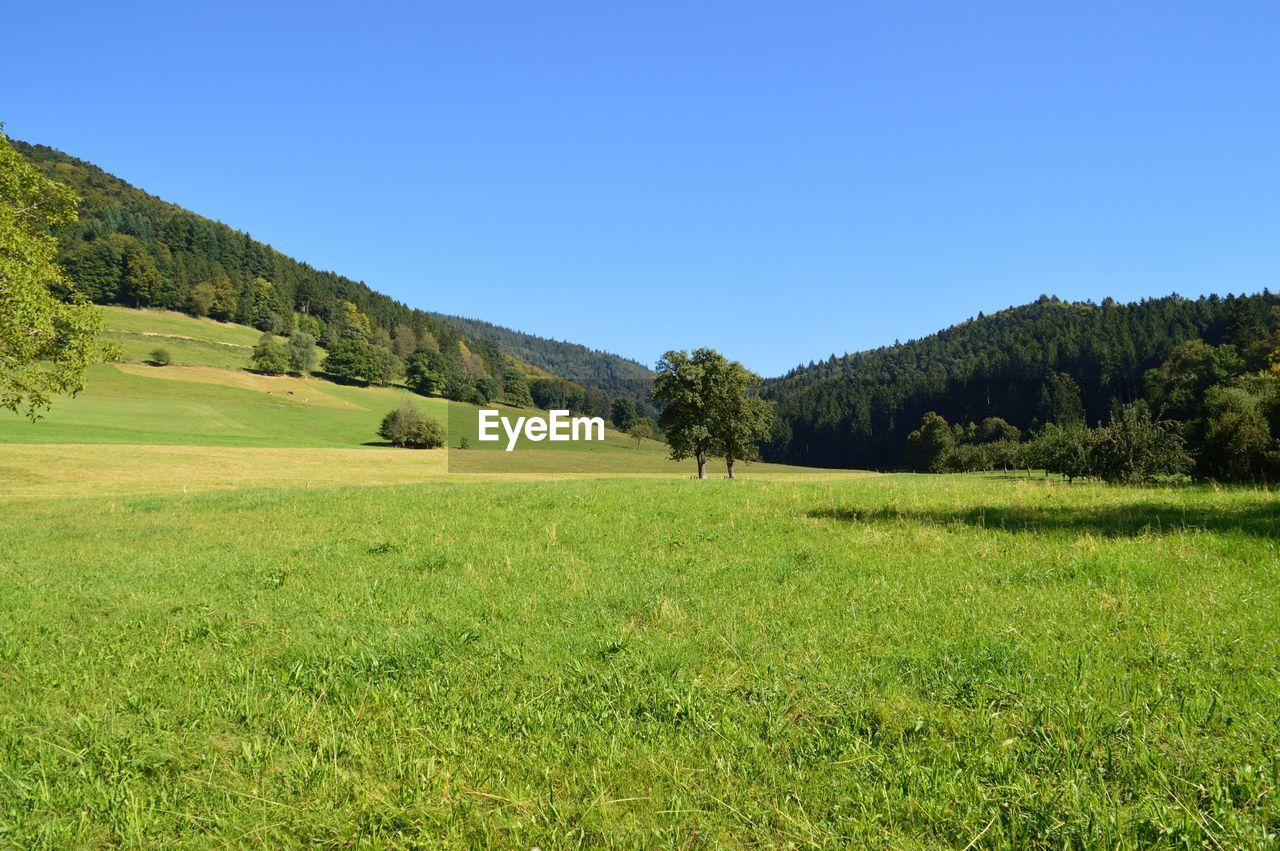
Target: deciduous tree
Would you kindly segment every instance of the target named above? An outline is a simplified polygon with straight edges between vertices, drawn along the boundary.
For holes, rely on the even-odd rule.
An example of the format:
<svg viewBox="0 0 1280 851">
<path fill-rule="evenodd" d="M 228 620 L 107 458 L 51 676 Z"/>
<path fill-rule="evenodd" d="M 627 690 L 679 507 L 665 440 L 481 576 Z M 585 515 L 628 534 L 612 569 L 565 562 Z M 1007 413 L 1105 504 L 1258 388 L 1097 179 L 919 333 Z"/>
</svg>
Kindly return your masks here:
<svg viewBox="0 0 1280 851">
<path fill-rule="evenodd" d="M 406 402 L 396 409 L 388 413 L 383 419 L 379 429 L 379 435 L 397 446 L 413 448 L 437 448 L 443 446 L 447 436 L 444 428 L 438 420 L 427 416 L 412 405 Z"/>
<path fill-rule="evenodd" d="M 695 458 L 699 479 L 706 479 L 706 461 L 714 455 L 725 457 L 731 479 L 734 461 L 754 457 L 758 443 L 769 436 L 772 425 L 772 407 L 751 394 L 761 380 L 738 362 L 729 360 L 711 348 L 699 348 L 691 354 L 683 351 L 668 351 L 660 361 L 654 383 L 654 398 L 661 408 L 659 425 L 667 437 L 673 459 Z"/>
<path fill-rule="evenodd" d="M 637 451 L 641 446 L 643 441 L 647 439 L 654 439 L 655 435 L 655 431 L 652 423 L 648 418 L 637 420 L 631 427 L 628 433 L 636 445 Z"/>
<path fill-rule="evenodd" d="M 935 412 L 929 411 L 922 419 L 920 426 L 907 436 L 907 457 L 915 470 L 925 472 L 940 472 L 945 459 L 956 443 L 952 430 L 946 420 Z"/>
<path fill-rule="evenodd" d="M 692 357 L 686 351 L 667 351 L 657 365 L 653 396 L 661 408 L 659 424 L 667 436 L 672 460 L 695 459 L 698 479 L 706 479 L 706 465 L 713 449 L 713 434 L 711 428 L 711 409 L 714 399 L 713 385 L 717 362 L 724 360 L 723 356 L 708 348 L 694 350 Z"/>
<path fill-rule="evenodd" d="M 287 347 L 288 351 L 289 371 L 295 374 L 304 375 L 308 374 L 315 364 L 316 359 L 315 344 L 315 337 L 306 331 L 298 329 L 292 332 L 289 337 Z"/>
<path fill-rule="evenodd" d="M 278 342 L 270 332 L 264 332 L 255 346 L 252 353 L 251 360 L 253 366 L 257 371 L 271 375 L 279 375 L 288 371 L 290 366 L 290 351 L 283 343 Z"/>
<path fill-rule="evenodd" d="M 611 420 L 614 427 L 622 432 L 628 432 L 640 417 L 633 399 L 622 397 L 614 400 L 611 406 Z"/>
<path fill-rule="evenodd" d="M 49 230 L 75 220 L 78 198 L 70 188 L 44 177 L 11 147 L 0 126 L 0 406 L 36 419 L 50 406 L 54 395 L 73 395 L 82 390 L 88 365 L 112 353 L 97 338 L 103 323 L 102 313 L 73 291 L 55 260 L 57 245 Z M 70 301 L 59 301 L 50 291 L 53 286 L 70 293 Z"/>
</svg>

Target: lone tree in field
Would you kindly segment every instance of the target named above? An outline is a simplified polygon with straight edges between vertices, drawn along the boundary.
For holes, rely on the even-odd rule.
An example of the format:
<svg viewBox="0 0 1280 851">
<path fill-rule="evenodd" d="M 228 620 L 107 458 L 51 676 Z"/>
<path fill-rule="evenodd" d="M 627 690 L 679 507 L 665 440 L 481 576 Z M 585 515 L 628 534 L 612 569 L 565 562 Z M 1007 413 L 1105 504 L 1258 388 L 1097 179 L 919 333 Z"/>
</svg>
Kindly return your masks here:
<svg viewBox="0 0 1280 851">
<path fill-rule="evenodd" d="M 739 363 L 730 361 L 712 349 L 700 348 L 690 354 L 683 351 L 668 351 L 659 362 L 654 385 L 654 399 L 663 407 L 658 424 L 667 437 L 673 459 L 695 458 L 699 479 L 706 479 L 706 461 L 713 456 L 725 457 L 731 479 L 735 460 L 754 457 L 757 443 L 768 437 L 772 423 L 772 406 L 750 394 L 761 380 Z"/>
<path fill-rule="evenodd" d="M 637 451 L 641 446 L 643 441 L 647 439 L 653 439 L 656 435 L 650 419 L 644 418 L 636 421 L 631 427 L 628 433 L 636 445 Z"/>
<path fill-rule="evenodd" d="M 64 291 L 71 288 L 55 258 L 57 243 L 48 231 L 76 220 L 78 199 L 72 188 L 47 179 L 9 144 L 0 124 L 0 407 L 37 419 L 56 394 L 74 395 L 83 388 L 87 366 L 113 353 L 97 339 L 104 320 L 100 311 L 78 294 L 67 303 L 53 296 L 51 287 Z"/>
<path fill-rule="evenodd" d="M 277 342 L 271 332 L 264 332 L 258 343 L 254 347 L 251 360 L 254 368 L 259 372 L 271 375 L 279 375 L 288 371 L 290 366 L 289 351 L 284 344 Z"/>
<path fill-rule="evenodd" d="M 396 446 L 412 448 L 437 448 L 443 446 L 446 440 L 446 431 L 438 420 L 427 416 L 412 405 L 406 402 L 397 409 L 390 412 L 384 417 L 379 430 L 379 435 Z"/>
</svg>

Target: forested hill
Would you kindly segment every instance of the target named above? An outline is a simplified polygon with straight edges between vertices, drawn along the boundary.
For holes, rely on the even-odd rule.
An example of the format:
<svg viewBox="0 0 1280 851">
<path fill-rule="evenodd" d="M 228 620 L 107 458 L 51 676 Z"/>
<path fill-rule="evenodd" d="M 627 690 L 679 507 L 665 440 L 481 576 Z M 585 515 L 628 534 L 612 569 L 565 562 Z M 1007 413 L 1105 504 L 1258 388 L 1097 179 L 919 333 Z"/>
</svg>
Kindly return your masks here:
<svg viewBox="0 0 1280 851">
<path fill-rule="evenodd" d="M 628 397 L 647 405 L 654 373 L 638 362 L 578 344 L 549 339 L 513 330 L 477 319 L 437 314 L 439 320 L 458 326 L 469 339 L 494 341 L 507 354 L 564 378 L 597 388 L 614 397 Z"/>
<path fill-rule="evenodd" d="M 376 327 L 391 333 L 400 322 L 448 339 L 461 333 L 425 311 L 414 310 L 352 279 L 299 262 L 233 228 L 211 220 L 149 194 L 87 162 L 48 147 L 10 140 L 14 147 L 50 177 L 75 188 L 81 199 L 79 220 L 59 235 L 61 261 L 78 287 L 95 302 L 188 310 L 192 292 L 198 284 L 210 283 L 222 291 L 212 311 L 219 319 L 260 326 L 272 312 L 283 318 L 297 310 L 327 321 L 338 315 L 340 302 L 352 302 Z M 254 289 L 259 278 L 272 285 L 262 298 Z M 149 274 L 148 260 L 160 275 Z"/>
<path fill-rule="evenodd" d="M 73 186 L 81 197 L 80 219 L 58 235 L 61 261 L 75 285 L 95 302 L 179 310 L 283 333 L 295 323 L 295 315 L 308 316 L 311 329 L 319 332 L 342 316 L 342 302 L 349 302 L 368 318 L 373 340 L 404 358 L 427 340 L 432 346 L 453 352 L 458 342 L 493 340 L 511 356 L 612 396 L 637 397 L 636 386 L 648 388 L 648 371 L 633 362 L 574 344 L 542 339 L 474 320 L 457 320 L 407 306 L 358 281 L 296 260 L 243 233 L 149 194 L 87 162 L 48 147 L 10 140 L 15 148 L 51 178 Z"/>
<path fill-rule="evenodd" d="M 1124 305 L 1108 299 L 1101 304 L 1067 302 L 1044 296 L 1034 303 L 979 317 L 922 339 L 805 366 L 765 383 L 764 394 L 777 403 L 779 422 L 765 459 L 814 466 L 881 469 L 900 468 L 906 437 L 928 411 L 936 411 L 951 423 L 979 422 L 988 417 L 1000 417 L 1022 430 L 1062 418 L 1064 412 L 1081 408 L 1088 423 L 1103 422 L 1115 404 L 1144 398 L 1146 371 L 1159 367 L 1179 343 L 1198 337 L 1211 345 L 1233 344 L 1251 369 L 1264 369 L 1280 322 L 1280 297 L 1265 292 L 1255 296 L 1213 296 L 1192 300 L 1174 296 Z"/>
</svg>

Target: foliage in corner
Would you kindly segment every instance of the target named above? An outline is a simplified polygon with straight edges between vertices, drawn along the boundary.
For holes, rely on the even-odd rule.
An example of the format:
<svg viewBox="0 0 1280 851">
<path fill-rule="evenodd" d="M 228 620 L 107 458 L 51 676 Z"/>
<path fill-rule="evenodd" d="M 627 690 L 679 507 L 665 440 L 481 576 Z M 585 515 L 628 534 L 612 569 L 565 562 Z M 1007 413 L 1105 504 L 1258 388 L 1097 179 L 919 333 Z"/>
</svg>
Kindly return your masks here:
<svg viewBox="0 0 1280 851">
<path fill-rule="evenodd" d="M 87 366 L 112 354 L 97 337 L 103 323 L 101 312 L 70 288 L 56 260 L 57 243 L 49 230 L 75 221 L 78 199 L 73 189 L 44 177 L 11 146 L 0 128 L 0 406 L 36 421 L 58 395 L 75 395 L 83 388 Z M 66 292 L 69 300 L 61 301 L 53 292 Z"/>
</svg>

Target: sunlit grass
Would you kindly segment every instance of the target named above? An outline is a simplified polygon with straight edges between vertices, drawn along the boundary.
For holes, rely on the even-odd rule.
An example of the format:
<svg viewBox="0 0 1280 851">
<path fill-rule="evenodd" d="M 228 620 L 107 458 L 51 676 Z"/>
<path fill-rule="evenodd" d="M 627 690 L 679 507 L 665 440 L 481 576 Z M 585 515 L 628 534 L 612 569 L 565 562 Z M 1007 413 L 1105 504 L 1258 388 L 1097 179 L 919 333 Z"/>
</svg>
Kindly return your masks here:
<svg viewBox="0 0 1280 851">
<path fill-rule="evenodd" d="M 86 845 L 510 846 L 807 845 L 1000 847 L 1260 846 L 1280 825 L 1280 711 L 1277 507 L 1267 492 L 1135 489 L 952 477 L 895 476 L 812 482 L 619 479 L 519 483 L 455 479 L 410 486 L 26 500 L 5 505 L 0 533 L 0 840 L 20 847 Z"/>
<path fill-rule="evenodd" d="M 193 367 L 97 366 L 80 398 L 58 401 L 42 423 L 0 417 L 0 847 L 744 847 L 1257 847 L 1275 843 L 1280 824 L 1279 508 L 1267 490 L 1107 488 L 1024 476 L 885 476 L 749 464 L 738 482 L 692 482 L 693 464 L 667 461 L 664 447 L 610 431 L 605 442 L 508 452 L 477 442 L 475 408 L 392 390 L 228 370 L 212 355 L 254 344 L 256 331 L 173 314 L 114 310 L 115 328 L 141 346 L 158 334 L 189 339 Z M 380 417 L 406 400 L 448 424 L 451 447 L 467 436 L 471 450 L 402 451 L 378 444 Z"/>
</svg>

